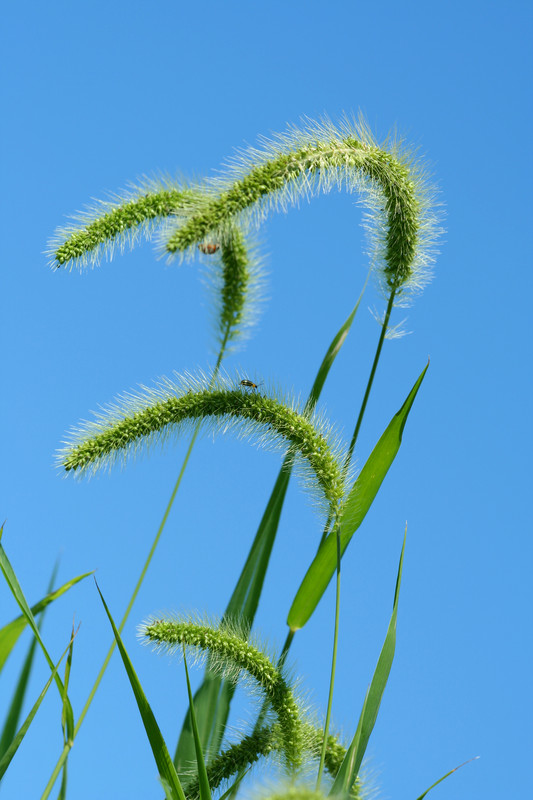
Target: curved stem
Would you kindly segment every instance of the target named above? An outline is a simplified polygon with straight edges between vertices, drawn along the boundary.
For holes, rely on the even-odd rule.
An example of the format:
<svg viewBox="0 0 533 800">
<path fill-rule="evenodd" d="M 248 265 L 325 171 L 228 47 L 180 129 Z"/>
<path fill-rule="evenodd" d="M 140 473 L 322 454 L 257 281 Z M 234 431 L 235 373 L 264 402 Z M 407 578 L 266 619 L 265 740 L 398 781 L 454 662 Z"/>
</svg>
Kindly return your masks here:
<svg viewBox="0 0 533 800">
<path fill-rule="evenodd" d="M 200 429 L 199 423 L 193 433 L 177 479 L 160 524 L 137 582 L 118 628 L 120 634 L 126 623 L 134 603 L 139 592 L 161 537 L 178 491 L 193 448 Z M 116 644 L 114 639 L 87 700 L 81 712 L 74 730 L 76 736 L 104 674 Z M 215 378 L 223 358 L 229 332 L 229 324 L 216 363 L 213 374 L 213 379 Z"/>
<path fill-rule="evenodd" d="M 119 634 L 123 630 L 148 570 L 169 516 L 200 429 L 200 423 L 198 423 L 193 433 L 177 479 L 161 521 L 136 584 L 118 628 Z M 74 729 L 73 740 L 65 746 L 42 796 L 41 800 L 48 798 L 61 769 L 74 742 L 76 736 L 88 711 L 107 668 L 117 642 L 113 640 L 87 699 L 81 711 Z M 214 369 L 212 379 L 215 380 L 224 356 L 231 327 L 228 323 Z"/>
</svg>

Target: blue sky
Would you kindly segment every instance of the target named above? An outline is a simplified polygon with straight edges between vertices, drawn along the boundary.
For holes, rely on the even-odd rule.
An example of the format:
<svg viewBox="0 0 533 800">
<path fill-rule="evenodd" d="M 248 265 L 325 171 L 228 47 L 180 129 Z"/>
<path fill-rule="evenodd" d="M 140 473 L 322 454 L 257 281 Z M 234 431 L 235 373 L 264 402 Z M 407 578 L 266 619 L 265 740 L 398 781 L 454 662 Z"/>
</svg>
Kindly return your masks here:
<svg viewBox="0 0 533 800">
<path fill-rule="evenodd" d="M 362 112 L 380 140 L 394 127 L 427 159 L 447 214 L 433 281 L 407 311 L 396 310 L 393 324 L 407 315 L 408 337 L 386 343 L 357 450 L 360 467 L 430 355 L 431 365 L 408 422 L 401 450 L 364 525 L 350 546 L 343 571 L 340 659 L 332 717 L 350 738 L 387 628 L 405 520 L 408 531 L 395 663 L 368 753 L 382 796 L 413 800 L 443 773 L 473 756 L 481 757 L 434 790 L 435 799 L 524 797 L 530 784 L 531 654 L 531 411 L 530 253 L 531 8 L 526 2 L 480 3 L 307 2 L 73 3 L 53 1 L 43 4 L 20 2 L 4 11 L 2 51 L 3 165 L 2 309 L 3 347 L 1 519 L 7 518 L 3 542 L 30 602 L 43 595 L 54 562 L 60 557 L 60 582 L 93 568 L 115 618 L 121 615 L 163 513 L 188 443 L 184 440 L 91 481 L 62 480 L 54 467 L 54 453 L 68 428 L 120 393 L 165 375 L 214 363 L 209 301 L 196 265 L 165 264 L 148 244 L 84 274 L 49 270 L 43 252 L 54 229 L 86 204 L 155 171 L 190 177 L 214 173 L 234 149 L 302 119 Z M 280 458 L 235 440 L 204 438 L 198 443 L 160 546 L 124 639 L 171 749 L 186 706 L 182 667 L 137 645 L 135 628 L 150 612 L 190 609 L 221 615 L 233 588 L 279 468 Z M 367 267 L 356 197 L 333 193 L 270 219 L 260 231 L 270 276 L 263 316 L 249 343 L 226 364 L 259 381 L 272 379 L 306 396 L 325 349 L 359 294 Z M 154 764 L 122 666 L 115 657 L 71 755 L 69 797 L 159 797 Z M 256 626 L 273 645 L 284 641 L 286 612 L 320 535 L 320 524 L 296 483 L 290 491 Z M 111 638 L 93 582 L 87 580 L 51 608 L 43 632 L 52 654 L 63 651 L 74 615 L 82 625 L 76 641 L 71 689 L 75 712 L 83 705 Z M 384 306 L 371 287 L 322 397 L 325 413 L 350 438 L 379 332 L 367 306 Z M 40 797 L 60 750 L 59 702 L 51 691 L 5 780 L 5 797 Z M 330 591 L 294 645 L 291 662 L 316 708 L 326 709 L 333 597 Z M 27 644 L 15 652 L 2 674 L 1 707 L 6 705 Z M 0 591 L 2 625 L 18 612 L 6 588 Z M 37 661 L 29 696 L 35 697 L 47 678 L 44 662 Z M 239 716 L 251 714 L 243 697 Z"/>
</svg>

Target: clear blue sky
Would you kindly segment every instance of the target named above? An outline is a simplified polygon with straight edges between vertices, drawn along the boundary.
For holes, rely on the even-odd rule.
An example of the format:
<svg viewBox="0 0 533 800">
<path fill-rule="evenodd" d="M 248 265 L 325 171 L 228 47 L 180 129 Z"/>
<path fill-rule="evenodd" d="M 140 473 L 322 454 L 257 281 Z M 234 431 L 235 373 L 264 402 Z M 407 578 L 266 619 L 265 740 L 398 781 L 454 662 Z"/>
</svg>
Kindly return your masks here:
<svg viewBox="0 0 533 800">
<path fill-rule="evenodd" d="M 212 174 L 235 147 L 307 117 L 363 112 L 380 139 L 394 126 L 427 157 L 446 208 L 446 229 L 432 282 L 407 312 L 409 336 L 387 343 L 358 447 L 360 466 L 430 356 L 432 363 L 407 425 L 402 449 L 345 561 L 339 667 L 333 712 L 335 723 L 351 737 L 388 622 L 405 520 L 409 525 L 395 664 L 368 752 L 383 797 L 413 800 L 434 780 L 469 757 L 481 756 L 433 791 L 435 799 L 526 797 L 531 789 L 531 557 L 531 288 L 531 8 L 527 2 L 302 2 L 59 2 L 19 2 L 3 10 L 2 151 L 2 465 L 0 518 L 7 518 L 3 542 L 30 602 L 43 595 L 54 561 L 60 556 L 60 582 L 93 568 L 115 618 L 120 616 L 159 522 L 187 446 L 184 441 L 92 481 L 61 480 L 52 462 L 66 429 L 121 392 L 170 373 L 213 363 L 209 305 L 196 265 L 165 265 L 148 245 L 83 274 L 48 270 L 43 252 L 54 229 L 85 204 L 156 170 L 189 176 Z M 174 608 L 223 613 L 279 468 L 279 455 L 260 452 L 237 440 L 204 438 L 197 447 L 154 562 L 124 639 L 171 748 L 186 705 L 182 668 L 136 644 L 135 626 L 151 613 Z M 248 347 L 227 362 L 258 380 L 274 379 L 306 396 L 323 353 L 358 296 L 367 267 L 355 197 L 333 194 L 269 220 L 262 231 L 270 276 L 264 315 Z M 69 798 L 158 798 L 155 767 L 121 663 L 115 658 L 71 754 Z M 286 612 L 320 535 L 319 523 L 295 484 L 290 493 L 256 625 L 273 644 L 284 641 Z M 93 581 L 86 581 L 50 609 L 43 632 L 52 654 L 63 651 L 74 615 L 81 625 L 75 648 L 71 692 L 76 714 L 83 704 L 111 638 Z M 366 307 L 384 304 L 371 289 L 323 396 L 326 413 L 350 437 L 379 330 Z M 3 797 L 40 797 L 61 747 L 57 693 L 52 690 L 7 775 Z M 333 595 L 329 593 L 291 651 L 295 669 L 318 709 L 326 708 Z M 2 672 L 0 711 L 7 703 L 28 639 Z M 2 625 L 18 612 L 7 590 L 0 588 Z M 30 687 L 33 699 L 46 679 L 46 666 L 38 659 Z"/>
</svg>

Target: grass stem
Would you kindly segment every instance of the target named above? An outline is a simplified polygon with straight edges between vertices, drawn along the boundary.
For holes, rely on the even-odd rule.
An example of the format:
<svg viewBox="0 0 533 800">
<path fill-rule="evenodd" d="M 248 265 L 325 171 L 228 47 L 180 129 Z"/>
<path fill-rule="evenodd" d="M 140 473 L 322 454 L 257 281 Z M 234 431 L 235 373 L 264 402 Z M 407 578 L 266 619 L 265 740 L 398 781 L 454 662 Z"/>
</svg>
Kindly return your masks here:
<svg viewBox="0 0 533 800">
<path fill-rule="evenodd" d="M 341 553 L 340 526 L 336 523 L 337 562 L 336 581 L 336 591 L 335 614 L 332 661 L 330 682 L 326 715 L 319 767 L 317 776 L 316 791 L 319 791 L 325 762 L 327 744 L 332 705 L 337 656 L 340 607 L 341 562 Z"/>
<path fill-rule="evenodd" d="M 375 355 L 365 393 L 347 454 L 345 465 L 345 471 L 347 470 L 351 460 L 368 401 L 373 383 L 386 334 L 390 317 L 393 307 L 396 288 L 393 288 L 390 294 Z"/>
<path fill-rule="evenodd" d="M 144 580 L 169 516 L 200 429 L 200 421 L 195 428 L 192 436 L 176 482 L 148 554 L 117 631 L 122 632 Z M 47 800 L 63 765 L 92 702 L 109 663 L 116 645 L 116 640 L 114 639 L 109 649 L 84 706 L 81 711 L 74 729 L 73 740 L 66 744 L 40 800 Z M 224 356 L 230 332 L 230 323 L 228 323 L 213 372 L 212 380 L 214 381 L 219 370 Z"/>
</svg>

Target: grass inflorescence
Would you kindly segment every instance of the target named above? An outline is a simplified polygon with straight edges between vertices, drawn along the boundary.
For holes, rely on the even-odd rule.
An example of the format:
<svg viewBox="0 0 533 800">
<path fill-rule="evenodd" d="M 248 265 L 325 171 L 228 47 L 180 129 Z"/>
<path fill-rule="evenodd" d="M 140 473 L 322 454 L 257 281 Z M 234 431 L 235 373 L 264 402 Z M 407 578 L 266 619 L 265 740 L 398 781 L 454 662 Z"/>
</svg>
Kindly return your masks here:
<svg viewBox="0 0 533 800">
<path fill-rule="evenodd" d="M 111 260 L 116 249 L 122 252 L 127 245 L 133 247 L 140 237 L 151 238 L 155 228 L 168 216 L 178 214 L 188 206 L 194 197 L 187 184 L 167 179 L 145 179 L 125 192 L 108 200 L 100 201 L 73 216 L 73 222 L 66 226 L 59 227 L 50 241 L 47 250 L 50 265 L 54 268 L 96 266 L 104 256 Z"/>
<path fill-rule="evenodd" d="M 384 341 L 393 307 L 406 302 L 428 279 L 438 230 L 432 190 L 420 165 L 396 139 L 379 145 L 364 122 L 345 120 L 337 127 L 327 120 L 283 133 L 241 153 L 230 163 L 225 176 L 195 181 L 160 179 L 142 181 L 127 192 L 99 203 L 74 218 L 73 224 L 58 229 L 49 247 L 50 264 L 55 268 L 90 267 L 159 230 L 162 249 L 170 258 L 200 258 L 216 290 L 218 355 L 213 372 L 178 375 L 123 396 L 74 429 L 57 458 L 63 472 L 79 475 L 91 474 L 188 431 L 194 432 L 170 501 L 120 628 L 124 625 L 162 531 L 199 430 L 236 433 L 265 447 L 285 448 L 289 468 L 294 463 L 328 514 L 324 535 L 335 530 L 337 579 L 335 630 L 329 698 L 323 730 L 310 723 L 283 664 L 298 624 L 293 625 L 277 664 L 248 634 L 255 613 L 248 601 L 258 602 L 286 490 L 277 484 L 231 602 L 242 604 L 227 617 L 248 619 L 246 630 L 228 621 L 218 622 L 189 618 L 152 618 L 139 628 L 140 637 L 160 650 L 208 658 L 208 675 L 196 697 L 207 748 L 203 752 L 191 699 L 191 708 L 198 770 L 186 787 L 189 800 L 205 799 L 224 781 L 241 777 L 260 758 L 279 753 L 292 782 L 268 792 L 268 800 L 325 800 L 320 787 L 323 768 L 340 782 L 353 781 L 349 797 L 358 800 L 363 794 L 357 771 L 366 746 L 357 739 L 357 759 L 344 775 L 346 748 L 329 730 L 336 659 L 340 589 L 341 527 L 348 524 L 343 505 L 352 477 L 350 463 Z M 243 373 L 230 376 L 219 370 L 223 357 L 253 319 L 253 304 L 261 284 L 261 263 L 253 237 L 270 211 L 282 210 L 333 188 L 359 193 L 370 242 L 371 265 L 388 304 L 376 353 L 349 450 L 341 449 L 329 424 L 293 397 L 248 379 Z M 210 680 L 217 674 L 234 684 L 243 681 L 259 688 L 265 704 L 253 731 L 219 752 L 231 698 Z M 306 763 L 320 759 L 315 791 L 294 781 L 303 781 Z M 349 509 L 370 493 L 377 473 L 365 476 L 365 489 L 349 496 Z M 324 590 L 313 571 L 313 597 L 306 586 L 303 603 L 310 608 Z M 111 648 L 74 732 L 75 736 L 111 656 Z M 184 762 L 189 763 L 191 740 L 185 723 Z M 50 790 L 66 755 L 62 756 L 49 783 Z M 220 706 L 208 708 L 218 691 Z M 320 387 L 330 367 L 320 369 Z M 207 776 L 202 764 L 204 755 L 208 759 Z M 181 759 L 181 737 L 175 764 Z"/>
<path fill-rule="evenodd" d="M 264 279 L 263 265 L 257 245 L 250 236 L 246 236 L 238 229 L 234 227 L 232 235 L 219 245 L 211 245 L 216 249 L 214 253 L 207 253 L 205 257 L 205 272 L 208 283 L 214 288 L 214 298 L 216 333 L 219 344 L 225 348 L 238 340 L 242 341 L 249 329 L 257 320 L 259 303 L 261 302 Z"/>
<path fill-rule="evenodd" d="M 344 497 L 346 480 L 342 468 L 342 457 L 330 428 L 317 415 L 298 410 L 298 405 L 294 398 L 277 396 L 241 386 L 239 379 L 223 375 L 213 377 L 184 375 L 161 381 L 155 388 L 123 398 L 97 414 L 94 421 L 81 423 L 58 455 L 59 465 L 67 472 L 87 473 L 111 465 L 146 446 L 164 442 L 172 435 L 178 435 L 198 421 L 205 424 L 212 430 L 226 432 L 235 427 L 242 437 L 253 437 L 260 445 L 270 447 L 287 446 L 305 479 L 311 478 L 310 485 L 318 485 L 329 510 L 334 513 Z"/>
<path fill-rule="evenodd" d="M 398 297 L 419 288 L 427 281 L 433 257 L 433 243 L 439 232 L 432 202 L 434 193 L 420 167 L 397 141 L 383 147 L 378 144 L 363 122 L 345 122 L 337 127 L 327 120 L 321 123 L 310 123 L 302 131 L 294 128 L 258 149 L 253 148 L 240 154 L 229 166 L 227 178 L 208 179 L 196 186 L 193 200 L 182 216 L 162 229 L 162 246 L 169 253 L 183 253 L 207 236 L 214 236 L 222 241 L 230 234 L 231 226 L 237 223 L 244 229 L 249 225 L 257 227 L 270 210 L 286 208 L 319 192 L 326 192 L 335 187 L 359 192 L 367 209 L 365 224 L 371 236 L 371 255 L 387 291 L 394 289 Z"/>
<path fill-rule="evenodd" d="M 178 653 L 183 644 L 195 654 L 199 651 L 203 657 L 209 655 L 211 669 L 236 682 L 240 677 L 243 670 L 261 689 L 277 717 L 282 748 L 287 764 L 291 769 L 299 768 L 302 761 L 304 738 L 300 710 L 292 688 L 287 678 L 262 649 L 249 642 L 246 636 L 229 624 L 200 624 L 194 621 L 174 619 L 157 619 L 143 624 L 139 629 L 139 635 L 162 650 Z"/>
<path fill-rule="evenodd" d="M 237 742 L 232 744 L 210 760 L 207 770 L 211 789 L 216 789 L 239 773 L 247 770 L 261 759 L 280 752 L 284 746 L 278 722 L 244 736 Z M 325 763 L 326 769 L 332 778 L 336 777 L 347 751 L 345 746 L 331 733 L 327 741 Z M 302 731 L 302 737 L 306 757 L 319 759 L 323 740 L 323 728 L 304 723 Z M 199 784 L 196 775 L 186 785 L 186 792 L 189 800 L 199 800 Z M 361 795 L 361 781 L 355 781 L 350 794 L 351 800 L 357 800 Z"/>
</svg>

